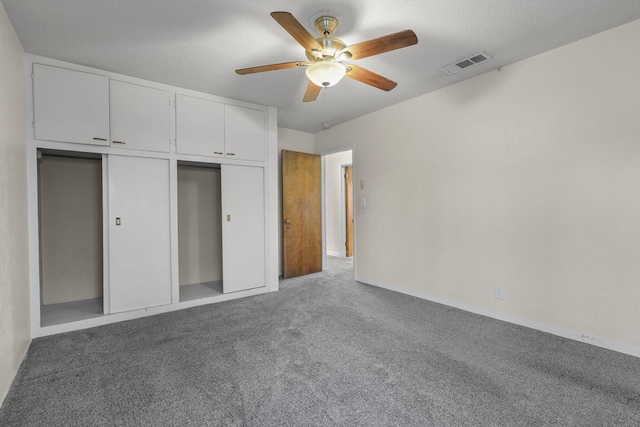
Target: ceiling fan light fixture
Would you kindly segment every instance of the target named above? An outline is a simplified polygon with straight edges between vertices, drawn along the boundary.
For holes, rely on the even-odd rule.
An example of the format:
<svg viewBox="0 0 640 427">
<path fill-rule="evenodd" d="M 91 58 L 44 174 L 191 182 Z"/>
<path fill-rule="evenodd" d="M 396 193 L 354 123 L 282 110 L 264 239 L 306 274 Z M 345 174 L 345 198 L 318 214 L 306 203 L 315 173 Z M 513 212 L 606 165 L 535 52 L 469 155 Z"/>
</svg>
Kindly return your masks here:
<svg viewBox="0 0 640 427">
<path fill-rule="evenodd" d="M 320 87 L 329 87 L 338 83 L 344 76 L 346 72 L 345 66 L 335 61 L 320 61 L 313 64 L 306 69 L 306 75 L 311 82 Z"/>
</svg>

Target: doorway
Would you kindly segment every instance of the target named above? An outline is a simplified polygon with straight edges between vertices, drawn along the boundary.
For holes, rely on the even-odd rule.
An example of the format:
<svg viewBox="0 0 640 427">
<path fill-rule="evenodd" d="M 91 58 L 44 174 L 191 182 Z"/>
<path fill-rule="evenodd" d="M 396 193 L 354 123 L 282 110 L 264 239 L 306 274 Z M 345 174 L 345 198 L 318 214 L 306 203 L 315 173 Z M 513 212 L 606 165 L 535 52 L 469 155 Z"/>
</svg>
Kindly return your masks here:
<svg viewBox="0 0 640 427">
<path fill-rule="evenodd" d="M 353 231 L 354 227 L 353 178 L 353 148 L 346 148 L 335 152 L 323 154 L 323 189 L 324 225 L 325 266 L 327 256 L 353 259 L 355 251 L 354 236 Z"/>
</svg>

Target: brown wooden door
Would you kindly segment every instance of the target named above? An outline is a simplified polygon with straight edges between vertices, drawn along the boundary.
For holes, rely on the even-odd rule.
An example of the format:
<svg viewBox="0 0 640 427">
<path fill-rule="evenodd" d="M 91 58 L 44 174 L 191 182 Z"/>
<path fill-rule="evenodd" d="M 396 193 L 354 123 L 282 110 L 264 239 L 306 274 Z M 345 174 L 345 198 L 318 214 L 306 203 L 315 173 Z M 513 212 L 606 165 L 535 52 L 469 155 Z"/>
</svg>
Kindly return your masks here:
<svg viewBox="0 0 640 427">
<path fill-rule="evenodd" d="M 282 150 L 282 163 L 283 235 L 283 278 L 289 278 L 322 271 L 321 175 L 321 157 L 317 155 L 286 150 Z"/>
<path fill-rule="evenodd" d="M 346 222 L 346 240 L 345 244 L 346 248 L 346 256 L 350 258 L 353 254 L 354 246 L 353 238 L 354 240 L 353 225 L 353 181 L 352 166 L 345 166 L 345 206 L 346 210 L 345 214 Z"/>
</svg>

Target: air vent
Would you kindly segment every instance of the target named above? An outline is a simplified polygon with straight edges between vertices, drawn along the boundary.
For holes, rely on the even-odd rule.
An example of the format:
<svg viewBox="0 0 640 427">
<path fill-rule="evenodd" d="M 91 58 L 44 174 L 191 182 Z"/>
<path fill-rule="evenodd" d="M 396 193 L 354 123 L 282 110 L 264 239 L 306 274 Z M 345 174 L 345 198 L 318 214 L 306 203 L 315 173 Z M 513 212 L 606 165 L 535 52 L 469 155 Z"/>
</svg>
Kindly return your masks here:
<svg viewBox="0 0 640 427">
<path fill-rule="evenodd" d="M 476 65 L 482 62 L 492 59 L 492 57 L 485 52 L 480 52 L 480 53 L 463 59 L 447 66 L 440 68 L 440 70 L 449 75 L 454 74 L 458 72 Z"/>
</svg>

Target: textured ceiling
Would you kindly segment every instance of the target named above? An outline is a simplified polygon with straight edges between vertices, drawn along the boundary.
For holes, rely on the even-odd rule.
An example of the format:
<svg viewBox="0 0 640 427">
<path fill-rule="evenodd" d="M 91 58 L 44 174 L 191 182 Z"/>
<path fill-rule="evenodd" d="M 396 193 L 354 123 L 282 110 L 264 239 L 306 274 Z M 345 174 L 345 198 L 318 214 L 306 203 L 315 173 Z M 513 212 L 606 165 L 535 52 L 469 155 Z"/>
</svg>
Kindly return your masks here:
<svg viewBox="0 0 640 427">
<path fill-rule="evenodd" d="M 278 108 L 278 126 L 309 132 L 319 131 L 325 121 L 334 125 L 560 46 L 640 18 L 640 0 L 354 0 L 330 1 L 220 0 L 1 0 L 26 52 L 181 87 Z M 315 36 L 311 18 L 324 11 L 331 11 L 341 19 L 335 35 L 348 45 L 406 29 L 413 29 L 420 40 L 417 45 L 357 61 L 359 65 L 399 82 L 392 92 L 385 92 L 349 79 L 323 91 L 314 103 L 301 103 L 307 82 L 303 69 L 291 69 L 242 76 L 235 74 L 234 69 L 305 59 L 304 50 L 268 14 L 273 11 L 289 11 Z M 450 76 L 443 74 L 439 68 L 481 51 L 489 53 L 495 59 Z"/>
</svg>

